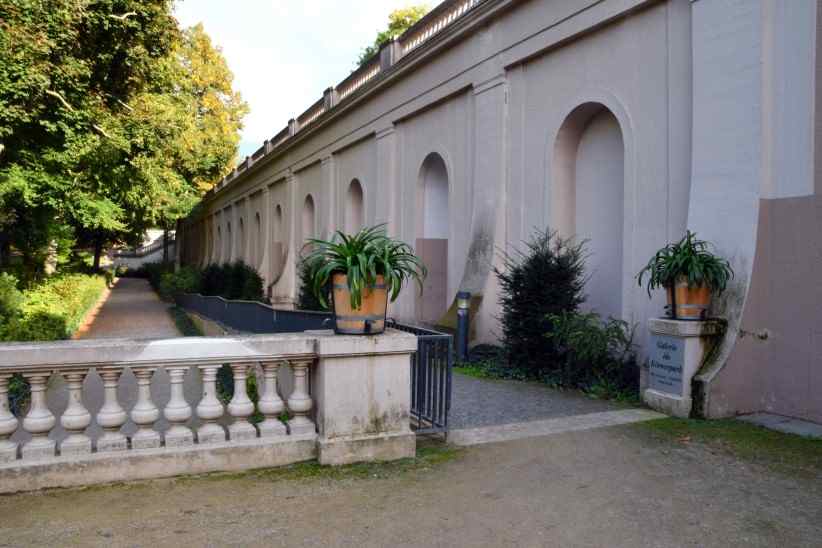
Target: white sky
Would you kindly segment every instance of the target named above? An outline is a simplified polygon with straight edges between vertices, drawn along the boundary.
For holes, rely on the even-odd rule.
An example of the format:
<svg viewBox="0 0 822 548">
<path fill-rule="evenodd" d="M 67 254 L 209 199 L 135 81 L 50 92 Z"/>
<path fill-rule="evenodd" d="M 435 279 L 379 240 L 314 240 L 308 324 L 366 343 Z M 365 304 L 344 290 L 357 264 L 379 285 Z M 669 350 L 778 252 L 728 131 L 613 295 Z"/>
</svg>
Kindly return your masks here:
<svg viewBox="0 0 822 548">
<path fill-rule="evenodd" d="M 183 27 L 202 22 L 215 44 L 220 47 L 235 77 L 234 86 L 250 106 L 250 112 L 246 118 L 240 148 L 240 158 L 253 153 L 265 139 L 270 138 L 322 96 L 323 90 L 338 83 L 350 73 L 362 47 L 373 41 L 378 30 L 386 26 L 389 12 L 397 8 L 422 3 L 434 7 L 440 0 L 299 0 L 177 0 L 175 14 Z"/>
</svg>

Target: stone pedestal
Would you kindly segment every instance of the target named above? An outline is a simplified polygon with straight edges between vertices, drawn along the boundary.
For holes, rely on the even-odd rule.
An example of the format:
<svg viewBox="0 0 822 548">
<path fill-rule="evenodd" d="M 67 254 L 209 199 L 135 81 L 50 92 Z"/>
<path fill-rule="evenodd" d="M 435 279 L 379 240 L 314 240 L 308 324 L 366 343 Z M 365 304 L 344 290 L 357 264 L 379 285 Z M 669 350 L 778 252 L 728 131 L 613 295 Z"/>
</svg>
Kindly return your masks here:
<svg viewBox="0 0 822 548">
<path fill-rule="evenodd" d="M 417 348 L 416 336 L 389 329 L 384 334 L 375 336 L 342 336 L 316 332 L 318 363 L 312 382 L 312 393 L 316 406 L 316 418 L 319 432 L 318 447 L 318 461 L 325 465 L 339 465 L 362 461 L 389 460 L 414 457 L 416 449 L 415 435 L 410 429 L 410 356 Z"/>
<path fill-rule="evenodd" d="M 707 353 L 713 346 L 717 337 L 722 333 L 722 324 L 717 320 L 699 321 L 690 321 L 666 319 L 650 319 L 648 325 L 650 333 L 649 354 L 648 386 L 643 393 L 643 400 L 654 409 L 672 416 L 686 418 L 690 416 L 693 405 L 692 394 L 692 379 L 702 366 Z"/>
</svg>

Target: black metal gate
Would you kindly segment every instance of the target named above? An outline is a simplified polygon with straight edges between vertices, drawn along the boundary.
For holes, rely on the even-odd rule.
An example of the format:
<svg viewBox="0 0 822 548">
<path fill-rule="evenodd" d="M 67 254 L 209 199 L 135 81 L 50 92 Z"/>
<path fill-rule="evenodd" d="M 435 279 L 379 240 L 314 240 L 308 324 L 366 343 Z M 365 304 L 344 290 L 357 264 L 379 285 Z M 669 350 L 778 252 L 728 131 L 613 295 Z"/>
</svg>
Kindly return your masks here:
<svg viewBox="0 0 822 548">
<path fill-rule="evenodd" d="M 401 324 L 389 319 L 390 327 L 416 335 L 418 342 L 417 352 L 411 356 L 411 415 L 418 434 L 437 433 L 446 433 L 448 429 L 448 418 L 451 405 L 453 354 L 453 336 L 420 327 Z"/>
</svg>

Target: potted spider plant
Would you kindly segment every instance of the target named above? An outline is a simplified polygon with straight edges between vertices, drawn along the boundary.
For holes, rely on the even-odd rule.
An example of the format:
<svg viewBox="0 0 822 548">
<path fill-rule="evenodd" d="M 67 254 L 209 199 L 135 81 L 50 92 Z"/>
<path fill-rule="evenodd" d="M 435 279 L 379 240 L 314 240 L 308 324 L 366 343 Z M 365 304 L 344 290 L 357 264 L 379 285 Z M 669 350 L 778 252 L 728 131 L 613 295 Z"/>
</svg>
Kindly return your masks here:
<svg viewBox="0 0 822 548">
<path fill-rule="evenodd" d="M 667 293 L 669 318 L 688 320 L 701 320 L 706 319 L 712 296 L 721 294 L 726 288 L 734 273 L 728 261 L 712 253 L 708 242 L 696 238 L 696 234 L 688 230 L 685 235 L 679 242 L 667 245 L 658 251 L 637 275 L 638 284 L 642 286 L 647 274 L 647 290 L 649 298 L 653 289 L 664 288 Z"/>
<path fill-rule="evenodd" d="M 408 244 L 387 236 L 384 224 L 363 229 L 352 236 L 338 230 L 331 240 L 309 239 L 306 245 L 310 250 L 304 260 L 308 268 L 313 292 L 324 307 L 328 307 L 327 298 L 330 293 L 335 322 L 335 332 L 339 334 L 353 334 L 372 335 L 384 332 L 388 301 L 396 300 L 404 284 L 411 280 L 416 281 L 422 292 L 422 282 L 428 271 Z"/>
</svg>

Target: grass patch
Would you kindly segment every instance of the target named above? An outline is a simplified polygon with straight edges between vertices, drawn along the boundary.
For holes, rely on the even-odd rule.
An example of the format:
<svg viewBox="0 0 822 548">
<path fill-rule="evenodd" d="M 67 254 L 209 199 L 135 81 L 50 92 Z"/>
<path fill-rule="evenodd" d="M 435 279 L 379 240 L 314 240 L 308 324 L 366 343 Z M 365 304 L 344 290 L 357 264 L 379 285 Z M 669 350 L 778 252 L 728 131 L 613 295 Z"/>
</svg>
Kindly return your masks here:
<svg viewBox="0 0 822 548">
<path fill-rule="evenodd" d="M 185 310 L 177 306 L 172 306 L 168 310 L 173 320 L 175 325 L 183 337 L 199 337 L 204 335 L 204 334 L 185 311 Z"/>
<path fill-rule="evenodd" d="M 772 469 L 791 474 L 818 476 L 822 473 L 822 441 L 774 431 L 755 425 L 732 419 L 716 420 L 700 420 L 668 418 L 634 424 L 633 428 L 651 432 L 657 438 L 682 444 L 698 443 L 746 461 L 764 465 Z"/>
<path fill-rule="evenodd" d="M 488 368 L 478 364 L 466 363 L 454 364 L 453 371 L 455 372 L 470 377 L 482 379 L 499 379 L 500 377 L 491 373 Z"/>
<path fill-rule="evenodd" d="M 389 462 L 379 462 L 359 463 L 342 466 L 322 466 L 316 460 L 280 467 L 237 473 L 218 473 L 201 476 L 182 478 L 182 481 L 240 479 L 272 481 L 348 480 L 385 479 L 420 471 L 424 471 L 457 459 L 462 455 L 464 450 L 438 441 L 418 439 L 416 457 Z"/>
</svg>

